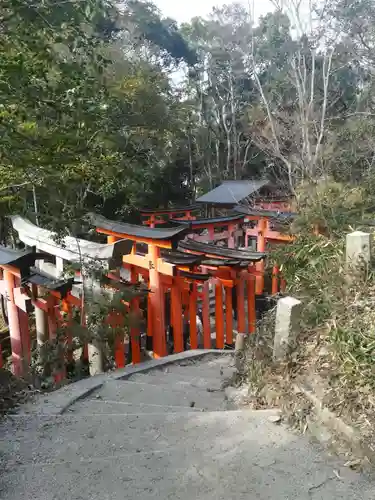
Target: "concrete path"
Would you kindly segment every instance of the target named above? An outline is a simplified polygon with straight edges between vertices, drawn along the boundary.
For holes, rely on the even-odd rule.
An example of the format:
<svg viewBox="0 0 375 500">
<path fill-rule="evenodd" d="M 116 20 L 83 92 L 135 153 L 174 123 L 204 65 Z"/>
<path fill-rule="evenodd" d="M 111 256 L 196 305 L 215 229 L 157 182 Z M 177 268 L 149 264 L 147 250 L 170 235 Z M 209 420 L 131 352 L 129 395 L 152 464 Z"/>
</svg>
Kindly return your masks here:
<svg viewBox="0 0 375 500">
<path fill-rule="evenodd" d="M 369 479 L 346 468 L 310 443 L 307 438 L 294 434 L 285 427 L 271 422 L 272 411 L 238 411 L 225 400 L 220 382 L 232 372 L 232 356 L 212 356 L 172 365 L 133 375 L 125 380 L 107 377 L 102 385 L 73 404 L 62 414 L 51 412 L 41 413 L 43 401 L 23 409 L 22 413 L 7 419 L 0 424 L 0 498 L 5 500 L 168 500 L 233 500 L 318 500 L 348 499 L 374 500 L 375 484 Z M 58 390 L 51 398 L 61 398 Z M 89 388 L 96 387 L 91 379 Z"/>
</svg>

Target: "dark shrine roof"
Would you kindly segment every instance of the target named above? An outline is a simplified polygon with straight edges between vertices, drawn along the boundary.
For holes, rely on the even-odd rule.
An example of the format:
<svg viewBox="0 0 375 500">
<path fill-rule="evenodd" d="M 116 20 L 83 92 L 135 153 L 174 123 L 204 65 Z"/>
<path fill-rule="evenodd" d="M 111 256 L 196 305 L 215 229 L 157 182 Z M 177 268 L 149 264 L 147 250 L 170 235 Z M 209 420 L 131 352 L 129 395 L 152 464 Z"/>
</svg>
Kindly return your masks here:
<svg viewBox="0 0 375 500">
<path fill-rule="evenodd" d="M 227 216 L 211 218 L 204 218 L 192 220 L 183 220 L 173 219 L 170 221 L 184 225 L 185 224 L 190 224 L 192 227 L 201 225 L 218 224 L 223 223 L 223 224 L 235 221 L 241 221 L 244 217 L 238 213 Z"/>
<path fill-rule="evenodd" d="M 237 205 L 234 209 L 234 211 L 245 215 L 251 216 L 268 217 L 268 218 L 277 219 L 285 221 L 288 220 L 293 220 L 298 214 L 294 212 L 282 212 L 273 210 L 259 209 L 253 207 L 249 207 L 244 205 Z"/>
<path fill-rule="evenodd" d="M 196 240 L 188 239 L 179 243 L 179 249 L 189 251 L 203 253 L 201 254 L 216 256 L 224 258 L 237 260 L 240 261 L 257 262 L 264 259 L 267 255 L 264 253 L 245 250 L 234 249 L 226 247 L 219 247 L 211 243 L 205 243 L 194 241 Z"/>
<path fill-rule="evenodd" d="M 75 280 L 74 278 L 65 279 L 59 279 L 40 270 L 36 268 L 30 268 L 30 275 L 24 278 L 23 282 L 31 283 L 49 290 L 54 291 L 58 291 L 61 295 L 64 299 L 71 290 Z"/>
<path fill-rule="evenodd" d="M 42 252 L 38 252 L 32 249 L 28 250 L 21 250 L 0 246 L 0 265 L 12 265 L 18 268 L 23 271 L 27 270 L 30 266 L 34 265 L 35 261 L 40 259 L 47 260 L 51 261 L 51 256 L 48 255 Z"/>
<path fill-rule="evenodd" d="M 162 258 L 168 263 L 173 264 L 179 266 L 190 266 L 199 265 L 202 260 L 202 256 L 191 254 L 185 253 L 187 252 L 174 251 L 162 250 L 161 253 Z"/>
<path fill-rule="evenodd" d="M 19 250 L 1 246 L 0 249 L 0 265 L 14 264 L 15 263 L 19 260 L 23 258 L 31 256 L 33 252 L 30 250 Z"/>
<path fill-rule="evenodd" d="M 179 276 L 194 280 L 207 281 L 209 278 L 210 280 L 211 275 L 206 273 L 196 273 L 188 271 L 183 270 L 179 270 L 178 275 L 179 273 Z"/>
<path fill-rule="evenodd" d="M 248 267 L 249 265 L 249 261 L 243 261 L 236 259 L 224 259 L 204 258 L 203 262 L 202 260 L 202 265 L 208 266 L 211 267 L 220 267 L 224 266 L 233 267 Z"/>
<path fill-rule="evenodd" d="M 89 214 L 90 221 L 97 229 L 101 228 L 108 231 L 122 235 L 126 238 L 132 239 L 133 236 L 136 241 L 137 238 L 145 240 L 154 240 L 175 241 L 183 237 L 189 231 L 190 227 L 188 226 L 178 226 L 171 228 L 151 228 L 144 226 L 142 226 L 109 220 L 100 215 L 93 214 Z"/>
<path fill-rule="evenodd" d="M 226 205 L 232 206 L 236 205 L 250 196 L 257 192 L 264 187 L 270 185 L 269 180 L 232 180 L 230 181 L 225 181 L 219 186 L 207 193 L 197 199 L 195 202 L 216 205 Z"/>
</svg>

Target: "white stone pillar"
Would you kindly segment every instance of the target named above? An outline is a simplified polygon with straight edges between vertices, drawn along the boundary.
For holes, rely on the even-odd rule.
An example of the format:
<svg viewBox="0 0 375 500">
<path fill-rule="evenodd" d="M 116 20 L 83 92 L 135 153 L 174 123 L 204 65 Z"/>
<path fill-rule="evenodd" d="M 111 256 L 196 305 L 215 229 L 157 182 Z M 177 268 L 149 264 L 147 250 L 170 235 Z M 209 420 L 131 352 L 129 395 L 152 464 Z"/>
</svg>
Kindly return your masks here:
<svg viewBox="0 0 375 500">
<path fill-rule="evenodd" d="M 346 262 L 349 268 L 360 270 L 362 267 L 366 267 L 370 263 L 371 255 L 371 237 L 370 233 L 366 233 L 361 231 L 356 231 L 346 235 Z"/>
<path fill-rule="evenodd" d="M 58 257 L 56 257 L 56 269 L 55 274 L 56 278 L 59 278 L 63 276 L 64 270 L 64 261 L 62 258 Z"/>
<path fill-rule="evenodd" d="M 94 340 L 88 344 L 89 369 L 90 377 L 104 372 L 105 357 L 104 352 L 103 344 L 99 341 Z"/>
<path fill-rule="evenodd" d="M 298 334 L 300 330 L 300 325 L 302 302 L 290 296 L 279 299 L 277 305 L 273 354 L 274 361 L 282 361 L 287 355 L 289 351 L 295 348 Z"/>
</svg>

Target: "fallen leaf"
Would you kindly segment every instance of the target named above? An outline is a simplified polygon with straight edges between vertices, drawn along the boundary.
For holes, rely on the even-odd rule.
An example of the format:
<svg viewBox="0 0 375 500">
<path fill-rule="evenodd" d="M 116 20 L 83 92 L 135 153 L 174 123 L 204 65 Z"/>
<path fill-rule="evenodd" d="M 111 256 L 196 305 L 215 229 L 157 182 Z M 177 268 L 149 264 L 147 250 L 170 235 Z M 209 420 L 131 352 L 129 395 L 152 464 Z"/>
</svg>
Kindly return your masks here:
<svg viewBox="0 0 375 500">
<path fill-rule="evenodd" d="M 359 466 L 360 466 L 362 462 L 361 459 L 352 459 L 354 460 L 350 460 L 343 465 L 346 467 L 350 467 L 348 468 L 354 469 Z"/>
</svg>

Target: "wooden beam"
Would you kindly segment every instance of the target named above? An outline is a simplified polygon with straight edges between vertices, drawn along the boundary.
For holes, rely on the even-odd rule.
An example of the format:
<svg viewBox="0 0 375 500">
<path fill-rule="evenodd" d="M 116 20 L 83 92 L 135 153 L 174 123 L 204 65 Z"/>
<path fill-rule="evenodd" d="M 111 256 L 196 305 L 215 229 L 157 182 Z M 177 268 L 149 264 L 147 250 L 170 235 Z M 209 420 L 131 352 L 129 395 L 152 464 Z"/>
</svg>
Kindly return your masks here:
<svg viewBox="0 0 375 500">
<path fill-rule="evenodd" d="M 216 333 L 216 346 L 219 350 L 224 348 L 224 325 L 223 302 L 223 288 L 221 282 L 217 281 L 215 285 L 215 311 Z"/>
<path fill-rule="evenodd" d="M 160 248 L 149 244 L 149 254 L 151 257 L 151 264 L 149 274 L 151 292 L 150 297 L 151 314 L 153 323 L 153 349 L 156 357 L 161 357 L 166 356 L 167 352 L 166 346 L 165 309 L 165 298 L 159 272 L 157 268 L 157 263 L 160 258 Z"/>
<path fill-rule="evenodd" d="M 149 270 L 155 267 L 153 256 L 150 253 L 144 256 L 135 254 L 123 255 L 123 263 L 131 266 L 135 266 L 141 268 Z M 162 274 L 166 276 L 176 276 L 177 272 L 177 269 L 175 265 L 165 262 L 160 256 L 156 261 L 156 268 L 158 273 Z"/>
<path fill-rule="evenodd" d="M 72 305 L 64 299 L 62 302 L 62 308 L 63 312 L 67 315 L 66 328 L 66 340 L 68 348 L 66 355 L 67 360 L 68 362 L 72 362 L 74 357 L 72 349 L 73 333 L 72 329 L 73 327 L 73 316 Z"/>
<path fill-rule="evenodd" d="M 6 297 L 7 301 L 7 308 L 12 354 L 12 361 L 13 371 L 16 376 L 21 377 L 26 376 L 28 365 L 27 361 L 28 357 L 27 348 L 29 342 L 27 338 L 29 335 L 28 324 L 25 320 L 26 313 L 20 310 L 15 303 L 14 290 L 16 286 L 15 275 L 7 269 L 4 269 L 3 276 L 4 276 Z"/>
<path fill-rule="evenodd" d="M 159 248 L 163 248 L 170 249 L 172 248 L 172 242 L 169 240 L 160 240 L 140 237 L 136 237 L 133 235 L 125 234 L 112 231 L 101 228 L 97 228 L 96 231 L 101 234 L 118 237 L 120 239 L 128 239 L 139 243 L 143 243 L 147 244 L 151 246 L 155 246 Z"/>
<path fill-rule="evenodd" d="M 226 307 L 225 312 L 226 319 L 225 317 L 226 329 L 226 343 L 230 345 L 233 344 L 233 316 L 232 293 L 232 287 L 225 286 L 225 303 Z"/>
<path fill-rule="evenodd" d="M 205 282 L 203 286 L 202 299 L 202 305 L 203 327 L 203 341 L 205 349 L 211 349 L 211 328 L 210 323 L 209 300 L 209 282 Z"/>
<path fill-rule="evenodd" d="M 147 297 L 147 336 L 150 344 L 153 343 L 153 320 L 151 312 L 151 293 L 149 293 Z M 149 284 L 149 289 L 150 287 L 150 282 Z"/>
<path fill-rule="evenodd" d="M 248 302 L 248 331 L 250 335 L 256 332 L 256 313 L 255 290 L 255 277 L 251 277 L 247 282 L 248 296 L 247 298 Z"/>
<path fill-rule="evenodd" d="M 267 227 L 267 221 L 265 218 L 261 218 L 258 223 L 257 230 L 258 230 L 257 245 L 257 252 L 265 252 L 266 246 L 266 241 L 265 234 Z M 264 290 L 264 273 L 265 265 L 263 260 L 256 264 L 257 271 L 261 273 L 261 276 L 257 276 L 256 283 L 256 294 L 262 294 Z"/>
<path fill-rule="evenodd" d="M 108 235 L 107 238 L 107 243 L 110 244 L 114 244 L 117 240 L 118 242 L 119 238 L 115 236 L 111 235 Z"/>
<path fill-rule="evenodd" d="M 237 328 L 239 333 L 246 333 L 245 309 L 244 294 L 244 280 L 240 277 L 237 281 L 237 324 L 238 322 Z"/>
<path fill-rule="evenodd" d="M 141 354 L 140 331 L 138 324 L 137 326 L 130 326 L 130 343 L 132 351 L 132 363 L 137 364 L 141 362 Z M 140 301 L 139 297 L 136 297 L 131 300 L 130 311 L 135 320 L 138 321 L 140 318 Z M 131 268 L 131 283 L 135 285 L 138 283 L 139 274 L 135 268 Z"/>
<path fill-rule="evenodd" d="M 6 271 L 10 273 L 15 277 L 20 278 L 21 276 L 20 269 L 17 268 L 13 266 L 9 265 L 2 265 L 1 268 L 5 271 Z"/>
<path fill-rule="evenodd" d="M 179 282 L 180 280 L 176 279 L 171 289 L 171 322 L 173 329 L 174 351 L 175 353 L 184 352 L 183 331 L 183 321 L 182 300 L 181 291 Z"/>
<path fill-rule="evenodd" d="M 198 346 L 197 325 L 197 285 L 194 281 L 191 285 L 189 300 L 189 305 L 190 339 L 190 345 L 191 349 L 198 349 L 199 345 Z"/>
<path fill-rule="evenodd" d="M 22 311 L 28 314 L 32 312 L 32 305 L 31 300 L 25 293 L 25 288 L 23 287 L 18 287 L 14 288 L 14 300 L 17 307 Z"/>
</svg>

